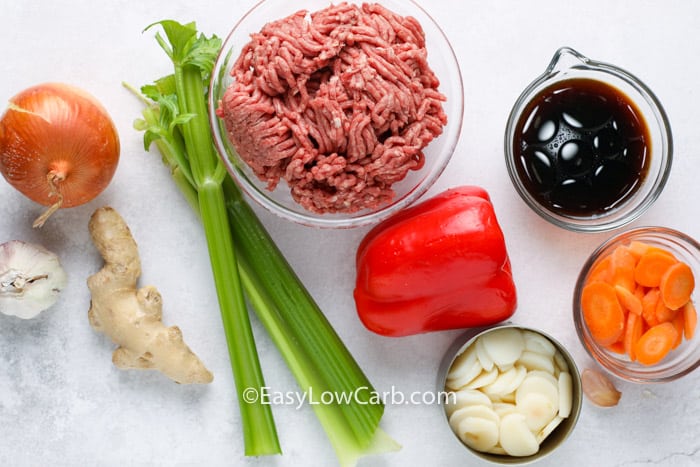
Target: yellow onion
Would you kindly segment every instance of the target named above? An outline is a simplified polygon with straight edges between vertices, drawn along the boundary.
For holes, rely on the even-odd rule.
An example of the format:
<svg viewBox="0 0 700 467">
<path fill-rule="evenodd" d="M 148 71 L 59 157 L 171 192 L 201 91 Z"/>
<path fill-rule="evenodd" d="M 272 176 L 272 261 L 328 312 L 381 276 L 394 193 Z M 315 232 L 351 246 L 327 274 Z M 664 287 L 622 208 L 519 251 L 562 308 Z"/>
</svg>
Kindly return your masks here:
<svg viewBox="0 0 700 467">
<path fill-rule="evenodd" d="M 62 83 L 45 83 L 26 89 L 13 97 L 0 121 L 0 172 L 11 185 L 30 199 L 49 208 L 34 223 L 35 228 L 41 226 L 53 212 L 59 209 L 81 205 L 93 199 L 107 187 L 113 176 L 119 160 L 120 146 L 118 135 L 113 122 L 105 109 L 93 96 L 78 88 Z"/>
</svg>

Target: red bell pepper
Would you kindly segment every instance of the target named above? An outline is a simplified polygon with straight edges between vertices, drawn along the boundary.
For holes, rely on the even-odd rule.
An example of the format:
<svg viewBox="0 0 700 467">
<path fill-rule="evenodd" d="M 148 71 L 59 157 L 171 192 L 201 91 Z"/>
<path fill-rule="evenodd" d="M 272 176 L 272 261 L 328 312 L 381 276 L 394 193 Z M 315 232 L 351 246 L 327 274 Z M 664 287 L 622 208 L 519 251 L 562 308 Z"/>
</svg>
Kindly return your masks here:
<svg viewBox="0 0 700 467">
<path fill-rule="evenodd" d="M 505 320 L 514 313 L 516 306 L 516 291 L 503 235 L 487 192 L 479 187 L 465 186 L 448 190 L 426 201 L 405 210 L 379 224 L 368 233 L 359 245 L 356 260 L 357 273 L 354 297 L 360 319 L 369 330 L 385 336 L 402 336 L 439 330 L 483 326 Z"/>
</svg>

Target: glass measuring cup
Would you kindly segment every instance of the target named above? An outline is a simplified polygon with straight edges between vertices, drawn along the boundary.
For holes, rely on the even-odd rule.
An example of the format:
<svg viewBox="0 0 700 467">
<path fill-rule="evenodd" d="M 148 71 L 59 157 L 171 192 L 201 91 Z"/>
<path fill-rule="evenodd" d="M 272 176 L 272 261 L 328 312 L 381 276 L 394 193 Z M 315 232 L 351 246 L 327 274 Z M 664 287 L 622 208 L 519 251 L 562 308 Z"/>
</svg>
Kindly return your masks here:
<svg viewBox="0 0 700 467">
<path fill-rule="evenodd" d="M 508 119 L 505 136 L 505 157 L 509 175 L 519 195 L 537 214 L 555 225 L 572 231 L 591 232 L 607 231 L 621 227 L 636 219 L 651 206 L 661 193 L 669 175 L 672 159 L 672 136 L 668 118 L 658 99 L 644 83 L 632 74 L 613 65 L 592 60 L 569 47 L 562 47 L 556 51 L 545 72 L 528 85 L 516 101 Z M 524 120 L 532 117 L 530 110 L 535 99 L 541 99 L 544 94 L 566 80 L 591 80 L 611 88 L 626 98 L 635 109 L 635 113 L 646 126 L 648 138 L 646 146 L 646 168 L 634 187 L 605 209 L 593 212 L 569 212 L 543 202 L 538 193 L 533 193 L 524 178 L 527 171 L 523 157 L 521 143 L 518 137 L 518 129 L 530 124 Z M 583 196 L 596 196 L 595 187 L 590 187 L 588 191 L 581 191 Z M 561 156 L 556 156 L 550 163 L 556 164 Z"/>
</svg>

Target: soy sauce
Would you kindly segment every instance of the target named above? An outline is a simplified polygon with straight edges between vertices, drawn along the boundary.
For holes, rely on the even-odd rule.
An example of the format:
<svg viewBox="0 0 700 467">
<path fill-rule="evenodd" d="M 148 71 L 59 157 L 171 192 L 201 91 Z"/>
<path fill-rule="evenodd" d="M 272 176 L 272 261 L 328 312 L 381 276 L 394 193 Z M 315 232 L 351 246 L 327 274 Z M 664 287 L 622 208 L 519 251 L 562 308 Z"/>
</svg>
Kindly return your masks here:
<svg viewBox="0 0 700 467">
<path fill-rule="evenodd" d="M 527 191 L 544 207 L 559 214 L 569 216 L 588 216 L 602 214 L 620 205 L 637 190 L 647 173 L 650 159 L 650 138 L 648 128 L 641 113 L 633 102 L 621 91 L 603 82 L 582 78 L 559 81 L 544 89 L 528 104 L 516 126 L 513 150 L 517 172 Z"/>
</svg>

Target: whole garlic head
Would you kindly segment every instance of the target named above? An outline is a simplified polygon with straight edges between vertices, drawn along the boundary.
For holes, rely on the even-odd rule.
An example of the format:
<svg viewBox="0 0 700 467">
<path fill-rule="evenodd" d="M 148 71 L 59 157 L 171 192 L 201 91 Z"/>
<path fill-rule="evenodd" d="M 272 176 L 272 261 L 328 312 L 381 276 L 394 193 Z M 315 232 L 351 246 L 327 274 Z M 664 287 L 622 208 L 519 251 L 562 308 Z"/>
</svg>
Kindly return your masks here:
<svg viewBox="0 0 700 467">
<path fill-rule="evenodd" d="M 67 276 L 55 254 L 38 245 L 16 240 L 0 244 L 0 312 L 24 319 L 29 319 L 34 317 L 51 306 L 57 301 L 59 294 L 67 282 Z"/>
</svg>

